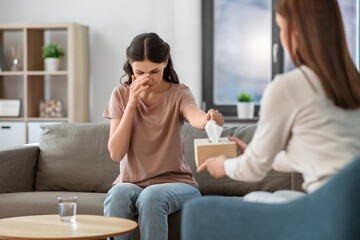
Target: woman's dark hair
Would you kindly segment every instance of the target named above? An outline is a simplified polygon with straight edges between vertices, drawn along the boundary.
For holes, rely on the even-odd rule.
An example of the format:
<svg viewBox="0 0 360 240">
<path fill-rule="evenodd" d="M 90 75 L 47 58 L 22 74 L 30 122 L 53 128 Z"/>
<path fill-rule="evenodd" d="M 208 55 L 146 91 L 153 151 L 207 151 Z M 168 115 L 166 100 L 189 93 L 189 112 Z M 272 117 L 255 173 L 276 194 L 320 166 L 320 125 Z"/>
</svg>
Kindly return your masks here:
<svg viewBox="0 0 360 240">
<path fill-rule="evenodd" d="M 162 63 L 168 60 L 167 66 L 164 70 L 163 77 L 165 81 L 172 83 L 179 84 L 178 76 L 173 67 L 172 59 L 170 53 L 170 46 L 165 42 L 155 33 L 144 33 L 135 37 L 132 41 L 129 47 L 127 48 L 126 53 L 127 60 L 123 67 L 125 74 L 121 78 L 125 77 L 127 74 L 128 78 L 127 81 L 123 83 L 129 85 L 132 83 L 132 76 L 134 73 L 132 67 L 132 63 L 136 61 L 141 61 L 148 60 L 154 63 Z"/>
<path fill-rule="evenodd" d="M 337 0 L 278 0 L 276 4 L 276 12 L 286 19 L 289 34 L 287 37 L 289 44 L 289 49 L 292 50 L 290 33 L 296 28 L 297 32 L 297 48 L 295 53 L 290 52 L 293 63 L 298 67 L 301 65 L 306 65 L 316 73 L 327 96 L 335 105 L 344 109 L 360 109 L 360 75 L 349 53 L 346 42 L 345 33 L 340 11 Z"/>
</svg>

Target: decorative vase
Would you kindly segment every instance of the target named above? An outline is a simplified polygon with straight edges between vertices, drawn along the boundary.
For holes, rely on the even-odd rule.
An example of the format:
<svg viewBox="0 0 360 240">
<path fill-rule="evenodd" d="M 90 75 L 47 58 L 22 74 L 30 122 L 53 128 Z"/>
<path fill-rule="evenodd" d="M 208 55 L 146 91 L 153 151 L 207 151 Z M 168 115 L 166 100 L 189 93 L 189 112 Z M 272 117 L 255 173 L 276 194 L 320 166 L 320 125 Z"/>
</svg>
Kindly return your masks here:
<svg viewBox="0 0 360 240">
<path fill-rule="evenodd" d="M 58 71 L 60 69 L 61 63 L 61 58 L 45 58 L 45 71 Z"/>
<path fill-rule="evenodd" d="M 250 119 L 254 118 L 254 110 L 255 106 L 254 102 L 237 102 L 237 115 L 239 119 Z"/>
</svg>

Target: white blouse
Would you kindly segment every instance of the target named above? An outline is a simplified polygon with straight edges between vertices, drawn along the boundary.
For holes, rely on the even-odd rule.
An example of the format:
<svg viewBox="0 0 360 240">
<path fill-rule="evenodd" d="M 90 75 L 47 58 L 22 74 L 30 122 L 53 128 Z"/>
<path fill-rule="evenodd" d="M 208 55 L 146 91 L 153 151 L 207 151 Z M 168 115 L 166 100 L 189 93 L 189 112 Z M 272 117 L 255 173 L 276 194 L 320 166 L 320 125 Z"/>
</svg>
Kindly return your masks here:
<svg viewBox="0 0 360 240">
<path fill-rule="evenodd" d="M 260 118 L 257 129 L 251 142 L 243 154 L 236 158 L 225 160 L 225 173 L 232 179 L 244 181 L 258 181 L 264 178 L 271 169 L 288 172 L 295 171 L 302 173 L 304 180 L 303 189 L 308 192 L 312 192 L 321 186 L 335 173 L 360 154 L 360 109 L 354 110 L 345 110 L 335 106 L 327 97 L 316 74 L 308 67 L 303 66 L 288 73 L 277 75 L 274 80 L 266 89 L 261 102 Z"/>
</svg>

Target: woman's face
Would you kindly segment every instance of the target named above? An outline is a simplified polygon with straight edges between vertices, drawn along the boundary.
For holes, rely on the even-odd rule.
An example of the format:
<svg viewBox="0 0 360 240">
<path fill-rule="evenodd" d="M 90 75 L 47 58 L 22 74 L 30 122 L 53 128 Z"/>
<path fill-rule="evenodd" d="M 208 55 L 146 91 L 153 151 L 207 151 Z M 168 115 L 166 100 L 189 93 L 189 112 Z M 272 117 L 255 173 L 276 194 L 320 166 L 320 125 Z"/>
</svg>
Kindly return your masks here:
<svg viewBox="0 0 360 240">
<path fill-rule="evenodd" d="M 136 78 L 137 78 L 144 74 L 149 74 L 149 80 L 150 78 L 149 87 L 151 89 L 153 89 L 160 84 L 163 79 L 163 72 L 167 65 L 167 61 L 162 63 L 155 63 L 150 61 L 146 59 L 147 60 L 141 61 L 136 61 L 132 63 L 132 67 L 135 77 Z"/>
<path fill-rule="evenodd" d="M 290 52 L 290 45 L 288 37 L 289 35 L 288 31 L 289 31 L 288 25 L 286 19 L 280 15 L 281 14 L 276 13 L 276 22 L 280 29 L 280 33 L 279 34 L 281 43 L 288 53 L 291 53 L 295 55 L 297 47 L 296 36 L 297 33 L 295 29 L 291 31 L 290 39 L 292 47 L 292 49 Z"/>
</svg>

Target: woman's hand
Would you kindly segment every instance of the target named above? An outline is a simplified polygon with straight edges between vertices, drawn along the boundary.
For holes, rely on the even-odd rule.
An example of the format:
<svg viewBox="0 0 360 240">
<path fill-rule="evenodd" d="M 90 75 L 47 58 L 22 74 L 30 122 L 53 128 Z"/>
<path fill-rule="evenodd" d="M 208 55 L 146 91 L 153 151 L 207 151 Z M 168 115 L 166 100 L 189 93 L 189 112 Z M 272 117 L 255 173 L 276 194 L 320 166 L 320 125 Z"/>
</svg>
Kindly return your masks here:
<svg viewBox="0 0 360 240">
<path fill-rule="evenodd" d="M 210 108 L 206 114 L 205 118 L 203 122 L 204 128 L 209 120 L 214 120 L 218 126 L 223 126 L 224 122 L 224 118 L 222 114 L 217 110 L 211 109 Z"/>
<path fill-rule="evenodd" d="M 200 129 L 204 129 L 206 125 L 209 120 L 215 120 L 216 124 L 222 126 L 224 122 L 224 119 L 222 115 L 219 111 L 211 109 L 206 113 L 202 110 L 201 110 L 194 104 L 187 104 L 184 108 L 183 113 L 184 117 L 188 120 L 193 127 Z"/>
<path fill-rule="evenodd" d="M 134 107 L 136 107 L 138 103 L 138 100 L 139 94 L 149 88 L 150 82 L 149 74 L 143 74 L 136 78 L 133 74 L 132 77 L 132 82 L 130 85 L 129 105 L 129 106 Z"/>
<path fill-rule="evenodd" d="M 245 149 L 247 148 L 247 144 L 238 138 L 236 137 L 229 137 L 228 139 L 231 141 L 235 142 L 239 147 L 240 149 L 240 156 L 243 152 L 244 154 Z"/>
<path fill-rule="evenodd" d="M 221 156 L 215 157 L 207 159 L 203 164 L 198 167 L 197 172 L 201 172 L 206 169 L 209 171 L 210 175 L 217 179 L 227 176 L 226 175 L 224 167 L 224 163 L 226 159 L 227 158 L 223 155 Z"/>
</svg>

